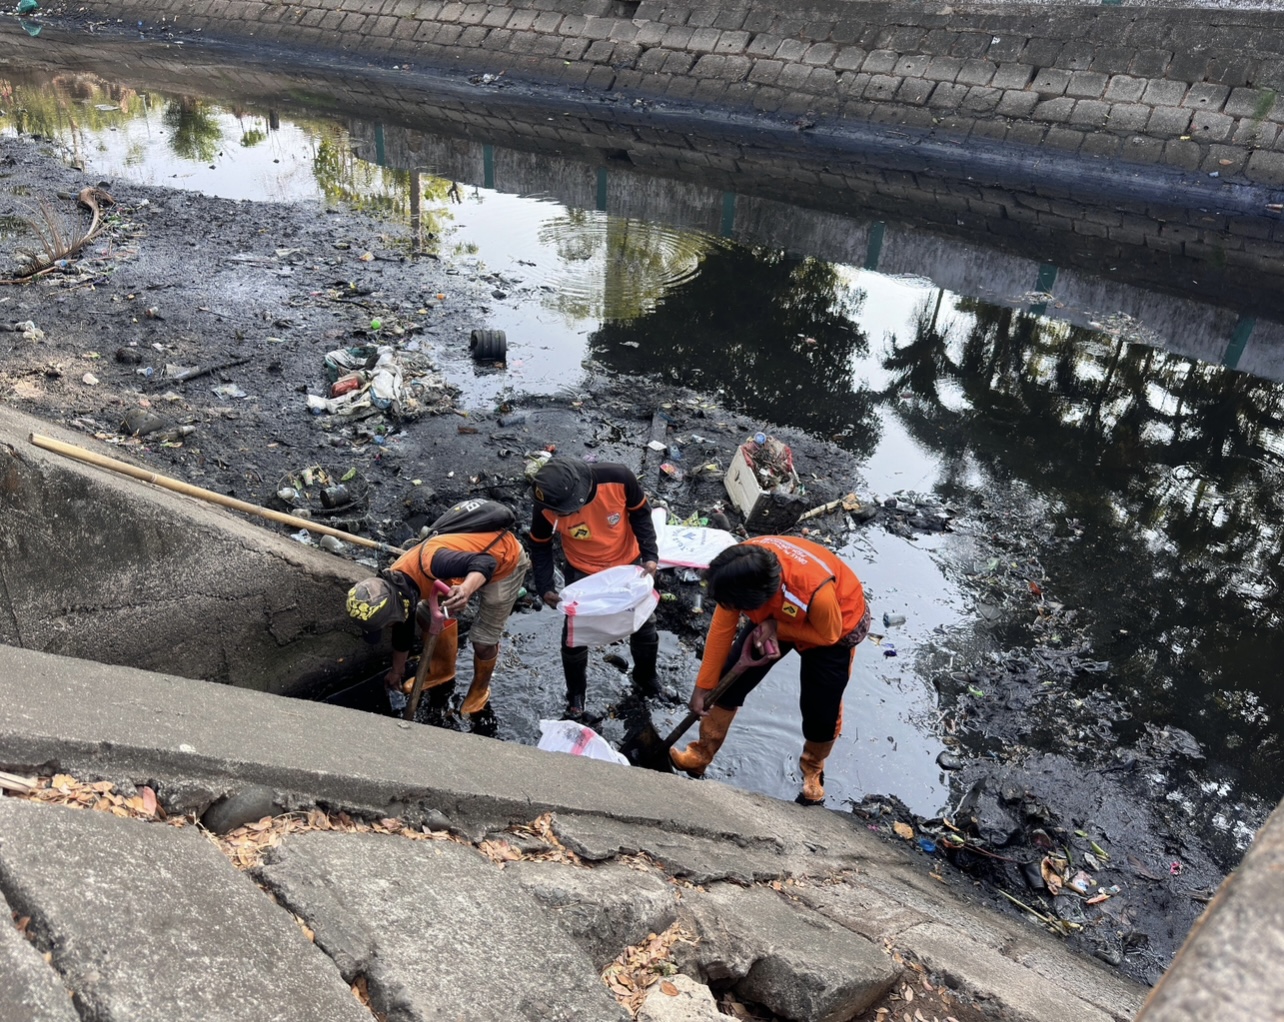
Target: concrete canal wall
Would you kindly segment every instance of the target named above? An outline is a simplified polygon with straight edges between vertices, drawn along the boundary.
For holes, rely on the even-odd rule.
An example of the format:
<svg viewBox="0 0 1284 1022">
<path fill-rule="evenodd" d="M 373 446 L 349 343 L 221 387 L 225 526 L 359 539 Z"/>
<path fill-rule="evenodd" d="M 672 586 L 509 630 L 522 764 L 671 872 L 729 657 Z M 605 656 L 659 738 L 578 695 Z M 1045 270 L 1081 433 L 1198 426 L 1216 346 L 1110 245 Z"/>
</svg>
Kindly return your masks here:
<svg viewBox="0 0 1284 1022">
<path fill-rule="evenodd" d="M 828 117 L 935 131 L 957 140 L 969 137 L 1033 145 L 1061 153 L 1158 165 L 1269 184 L 1284 184 L 1284 40 L 1272 11 L 1095 6 L 921 4 L 817 0 L 785 10 L 732 0 L 716 4 L 662 0 L 535 0 L 529 3 L 455 2 L 444 0 L 55 0 L 50 13 L 131 24 L 142 19 L 146 30 L 345 51 L 399 63 L 505 75 L 511 80 L 560 84 L 593 93 L 789 115 L 804 129 Z"/>
</svg>

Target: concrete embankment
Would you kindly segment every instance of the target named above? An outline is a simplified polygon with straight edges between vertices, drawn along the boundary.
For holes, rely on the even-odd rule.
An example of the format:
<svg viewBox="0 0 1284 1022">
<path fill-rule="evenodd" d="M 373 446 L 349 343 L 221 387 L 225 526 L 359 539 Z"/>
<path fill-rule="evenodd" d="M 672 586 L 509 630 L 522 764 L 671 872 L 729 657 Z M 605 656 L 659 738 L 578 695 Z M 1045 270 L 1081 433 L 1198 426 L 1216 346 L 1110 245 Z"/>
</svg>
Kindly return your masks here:
<svg viewBox="0 0 1284 1022">
<path fill-rule="evenodd" d="M 33 431 L 83 448 L 84 437 L 0 405 L 0 642 L 92 661 L 163 670 L 186 677 L 287 694 L 316 691 L 357 670 L 376 652 L 362 641 L 344 613 L 343 592 L 368 571 L 349 560 L 309 548 L 192 497 L 178 495 L 41 449 L 28 442 Z"/>
<path fill-rule="evenodd" d="M 37 1019 L 66 1019 L 68 992 L 84 1017 L 133 1019 L 361 1018 L 348 986 L 362 984 L 374 1009 L 399 1018 L 627 1019 L 597 974 L 624 949 L 679 922 L 694 943 L 675 943 L 673 962 L 691 980 L 721 983 L 786 1018 L 849 1019 L 897 982 L 905 961 L 915 961 L 962 993 L 987 998 L 989 1018 L 1102 1022 L 1132 1018 L 1144 991 L 1098 963 L 1072 954 L 1039 927 L 972 904 L 933 873 L 931 858 L 875 838 L 850 814 L 808 809 L 731 789 L 305 702 L 0 646 L 0 769 L 106 779 L 125 795 L 148 785 L 171 817 L 221 806 L 225 826 L 240 800 L 253 820 L 266 802 L 301 814 L 318 807 L 384 822 L 383 833 L 288 833 L 250 880 L 191 828 L 8 799 L 0 801 L 0 890 L 36 948 L 10 934 L 0 945 L 4 973 L 19 979 L 0 990 L 0 1009 L 32 1006 Z M 504 868 L 481 853 L 508 848 Z M 542 839 L 530 825 L 552 813 Z"/>
<path fill-rule="evenodd" d="M 80 0 L 51 4 L 52 13 L 142 24 L 144 32 L 262 42 L 490 73 L 588 91 L 795 116 L 803 129 L 830 117 L 1045 148 L 1064 157 L 1155 165 L 1269 184 L 1283 184 L 1284 59 L 1273 11 L 1042 5 L 940 5 L 816 0 L 784 11 L 749 3 L 670 2 L 663 0 L 539 0 L 531 4 L 440 0 L 200 0 Z"/>
</svg>

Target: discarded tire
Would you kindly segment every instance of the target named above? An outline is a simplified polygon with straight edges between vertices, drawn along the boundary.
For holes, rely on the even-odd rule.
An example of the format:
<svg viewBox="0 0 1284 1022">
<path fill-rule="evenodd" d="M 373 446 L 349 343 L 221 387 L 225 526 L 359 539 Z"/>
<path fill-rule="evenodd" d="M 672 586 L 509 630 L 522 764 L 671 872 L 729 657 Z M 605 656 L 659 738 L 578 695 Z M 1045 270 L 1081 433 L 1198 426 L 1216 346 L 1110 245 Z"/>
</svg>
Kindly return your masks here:
<svg viewBox="0 0 1284 1022">
<path fill-rule="evenodd" d="M 479 361 L 504 361 L 506 357 L 507 346 L 505 332 L 501 330 L 486 330 L 478 329 L 472 331 L 470 339 L 470 349 L 473 359 Z"/>
</svg>

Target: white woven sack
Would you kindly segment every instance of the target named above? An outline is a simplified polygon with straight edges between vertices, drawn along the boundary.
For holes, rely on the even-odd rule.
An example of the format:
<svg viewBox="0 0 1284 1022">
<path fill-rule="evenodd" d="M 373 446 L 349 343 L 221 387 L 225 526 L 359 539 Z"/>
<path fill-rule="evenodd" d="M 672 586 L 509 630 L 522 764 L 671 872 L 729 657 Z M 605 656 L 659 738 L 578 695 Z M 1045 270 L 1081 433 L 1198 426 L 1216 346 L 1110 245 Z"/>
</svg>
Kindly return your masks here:
<svg viewBox="0 0 1284 1022">
<path fill-rule="evenodd" d="M 660 567 L 681 567 L 703 569 L 723 550 L 740 542 L 729 531 L 706 527 L 667 524 L 667 514 L 664 509 L 656 508 L 652 514 L 658 541 L 658 563 Z"/>
<path fill-rule="evenodd" d="M 557 609 L 568 618 L 567 645 L 571 647 L 586 647 L 601 646 L 628 637 L 649 618 L 659 600 L 650 575 L 638 565 L 627 565 L 609 568 L 586 577 L 564 587 Z"/>
</svg>

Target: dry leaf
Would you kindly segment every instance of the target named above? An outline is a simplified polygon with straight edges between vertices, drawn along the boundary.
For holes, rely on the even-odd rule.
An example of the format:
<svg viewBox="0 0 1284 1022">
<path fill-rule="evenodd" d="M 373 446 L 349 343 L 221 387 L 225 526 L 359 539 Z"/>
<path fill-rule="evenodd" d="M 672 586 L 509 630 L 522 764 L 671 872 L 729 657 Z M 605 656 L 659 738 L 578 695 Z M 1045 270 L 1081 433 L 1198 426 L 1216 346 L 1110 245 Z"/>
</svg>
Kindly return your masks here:
<svg viewBox="0 0 1284 1022">
<path fill-rule="evenodd" d="M 893 830 L 897 836 L 907 840 L 912 840 L 914 836 L 913 828 L 909 825 L 902 822 L 898 821 L 893 824 Z"/>
<path fill-rule="evenodd" d="M 665 980 L 660 985 L 661 992 L 667 996 L 674 997 L 678 996 L 679 990 L 672 982 Z"/>
</svg>

